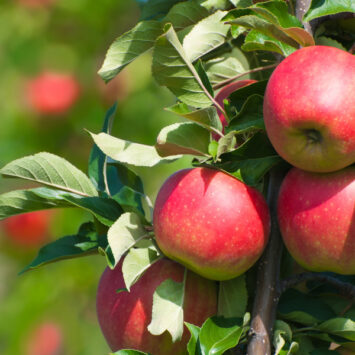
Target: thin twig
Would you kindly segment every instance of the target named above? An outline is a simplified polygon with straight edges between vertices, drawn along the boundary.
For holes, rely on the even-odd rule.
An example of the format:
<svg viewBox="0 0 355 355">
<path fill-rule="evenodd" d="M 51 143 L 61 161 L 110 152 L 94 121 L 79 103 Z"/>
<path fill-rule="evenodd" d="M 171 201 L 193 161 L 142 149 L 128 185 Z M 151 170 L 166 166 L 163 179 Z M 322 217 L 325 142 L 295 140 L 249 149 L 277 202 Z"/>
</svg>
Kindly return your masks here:
<svg viewBox="0 0 355 355">
<path fill-rule="evenodd" d="M 281 281 L 278 288 L 278 294 L 280 295 L 289 288 L 293 287 L 301 283 L 308 281 L 317 281 L 327 283 L 331 285 L 336 288 L 339 294 L 355 302 L 355 286 L 350 283 L 343 282 L 334 277 L 320 273 L 312 272 L 305 272 L 290 277 Z"/>
<path fill-rule="evenodd" d="M 236 80 L 246 75 L 264 70 L 270 69 L 275 67 L 279 64 L 277 63 L 278 64 L 273 64 L 261 67 L 255 68 L 225 80 L 213 86 L 213 89 L 216 90 L 223 87 Z"/>
<path fill-rule="evenodd" d="M 303 25 L 305 30 L 313 36 L 313 31 L 311 26 L 309 22 L 307 22 L 303 21 L 303 17 L 309 8 L 311 3 L 311 0 L 297 0 L 296 3 L 296 17 L 301 21 Z"/>
</svg>

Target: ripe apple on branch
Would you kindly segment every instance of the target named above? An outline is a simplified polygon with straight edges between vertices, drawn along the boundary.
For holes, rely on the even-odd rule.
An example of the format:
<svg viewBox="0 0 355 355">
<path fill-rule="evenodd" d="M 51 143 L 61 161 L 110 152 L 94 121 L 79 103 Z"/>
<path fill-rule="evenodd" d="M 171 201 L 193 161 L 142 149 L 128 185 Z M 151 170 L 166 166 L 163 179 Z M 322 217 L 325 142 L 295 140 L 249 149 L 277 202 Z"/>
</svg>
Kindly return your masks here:
<svg viewBox="0 0 355 355">
<path fill-rule="evenodd" d="M 121 353 L 135 354 L 139 351 L 157 353 L 222 354 L 229 350 L 251 355 L 292 354 L 304 355 L 326 350 L 335 342 L 344 346 L 355 339 L 355 323 L 351 318 L 355 296 L 354 279 L 354 158 L 355 58 L 347 52 L 352 44 L 330 38 L 334 30 L 324 21 L 321 35 L 307 31 L 310 20 L 354 10 L 351 5 L 312 2 L 303 17 L 294 15 L 293 2 L 273 1 L 262 2 L 214 2 L 182 1 L 171 2 L 156 13 L 150 1 L 142 5 L 143 20 L 114 41 L 99 72 L 107 83 L 140 55 L 152 49 L 152 73 L 158 84 L 167 87 L 178 99 L 168 110 L 184 118 L 162 129 L 154 147 L 111 136 L 111 128 L 116 106 L 109 108 L 100 134 L 90 133 L 94 143 L 90 156 L 87 175 L 60 157 L 45 152 L 12 161 L 0 170 L 3 177 L 15 177 L 38 182 L 43 188 L 4 193 L 0 197 L 0 217 L 6 218 L 39 206 L 43 209 L 75 207 L 91 212 L 93 218 L 79 227 L 77 234 L 61 238 L 45 246 L 23 272 L 63 259 L 94 254 L 104 255 L 108 266 L 100 281 L 97 298 L 97 309 L 100 326 L 111 348 Z M 154 207 L 144 190 L 143 182 L 136 171 L 136 167 L 153 169 L 157 165 L 174 161 L 189 155 L 191 164 L 169 177 L 160 189 Z M 240 60 L 231 56 L 234 47 L 244 50 L 246 59 L 256 68 L 243 70 Z M 222 104 L 227 96 L 233 113 L 228 126 L 221 122 Z M 333 271 L 331 275 L 318 272 L 294 275 L 294 261 L 314 271 Z M 213 88 L 248 74 L 252 79 L 225 86 L 216 96 Z M 284 252 L 280 231 L 292 257 Z M 317 44 L 338 44 L 342 49 Z M 277 65 L 271 77 L 266 70 Z M 301 2 L 297 1 L 297 14 L 301 9 Z M 217 141 L 212 138 L 217 132 L 220 137 Z M 330 300 L 336 297 L 337 306 Z"/>
</svg>

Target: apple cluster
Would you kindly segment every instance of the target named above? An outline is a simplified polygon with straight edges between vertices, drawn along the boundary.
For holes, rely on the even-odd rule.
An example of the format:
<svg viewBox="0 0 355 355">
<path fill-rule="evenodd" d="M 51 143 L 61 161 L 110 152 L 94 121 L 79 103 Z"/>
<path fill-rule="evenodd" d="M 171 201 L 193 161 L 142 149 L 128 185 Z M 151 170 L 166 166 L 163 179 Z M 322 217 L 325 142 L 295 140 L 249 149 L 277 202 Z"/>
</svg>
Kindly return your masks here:
<svg viewBox="0 0 355 355">
<path fill-rule="evenodd" d="M 294 166 L 285 177 L 280 190 L 278 205 L 278 218 L 282 236 L 288 250 L 295 260 L 306 269 L 313 271 L 327 271 L 343 274 L 355 274 L 355 93 L 355 56 L 334 47 L 318 46 L 311 46 L 296 51 L 281 62 L 270 77 L 266 90 L 264 101 L 264 117 L 267 133 L 276 151 L 288 162 Z"/>
<path fill-rule="evenodd" d="M 313 46 L 296 51 L 279 64 L 269 80 L 264 99 L 264 118 L 268 137 L 279 155 L 294 166 L 287 175 L 282 184 L 278 204 L 278 215 L 281 232 L 286 246 L 296 261 L 305 268 L 315 271 L 331 271 L 343 274 L 355 274 L 355 167 L 351 166 L 355 161 L 355 59 L 349 54 L 333 47 Z M 252 267 L 261 255 L 268 241 L 270 229 L 270 216 L 267 204 L 262 194 L 229 174 L 211 167 L 198 167 L 178 171 L 166 180 L 158 193 L 155 204 L 153 218 L 154 231 L 157 244 L 166 257 L 154 263 L 132 287 L 130 292 L 116 292 L 125 288 L 121 262 L 112 270 L 106 269 L 99 283 L 97 302 L 98 319 L 103 333 L 112 350 L 131 348 L 155 354 L 185 354 L 188 340 L 186 328 L 181 341 L 173 343 L 169 334 L 154 336 L 147 330 L 152 314 L 153 292 L 166 279 L 182 282 L 185 266 L 188 270 L 184 299 L 184 312 L 186 321 L 199 326 L 209 317 L 217 313 L 217 292 L 216 281 L 229 280 L 242 274 Z M 216 96 L 216 100 L 221 106 L 231 93 L 256 81 L 242 80 L 225 86 Z M 220 110 L 219 115 L 223 128 L 228 124 Z"/>
</svg>

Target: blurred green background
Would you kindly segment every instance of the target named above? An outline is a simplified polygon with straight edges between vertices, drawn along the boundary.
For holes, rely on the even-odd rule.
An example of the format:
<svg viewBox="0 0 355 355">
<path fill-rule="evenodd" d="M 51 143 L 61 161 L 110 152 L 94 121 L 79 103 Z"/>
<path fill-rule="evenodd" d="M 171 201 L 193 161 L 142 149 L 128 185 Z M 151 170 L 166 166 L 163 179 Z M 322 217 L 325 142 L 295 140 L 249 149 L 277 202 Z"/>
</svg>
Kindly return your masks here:
<svg viewBox="0 0 355 355">
<path fill-rule="evenodd" d="M 179 120 L 162 109 L 174 102 L 173 96 L 152 81 L 150 73 L 150 53 L 145 55 L 124 70 L 111 85 L 105 86 L 97 74 L 107 49 L 113 40 L 136 23 L 139 17 L 139 8 L 134 0 L 5 0 L 0 3 L 0 67 L 1 71 L 0 96 L 0 167 L 14 159 L 42 151 L 46 151 L 62 156 L 85 172 L 92 142 L 84 128 L 96 133 L 100 130 L 106 110 L 118 99 L 118 109 L 112 135 L 125 139 L 153 145 L 160 128 Z M 26 349 L 32 333 L 38 325 L 48 322 L 56 323 L 62 334 L 62 355 L 91 355 L 107 354 L 109 350 L 99 329 L 95 312 L 95 297 L 98 280 L 105 266 L 105 258 L 97 256 L 59 262 L 20 276 L 16 275 L 37 255 L 38 247 L 27 247 L 15 242 L 6 233 L 0 222 L 0 355 L 29 355 Z M 59 115 L 41 114 L 31 107 L 26 96 L 27 83 L 45 71 L 71 74 L 80 85 L 80 96 L 67 111 Z M 91 219 L 89 215 L 75 209 L 55 210 L 51 216 L 48 237 L 52 239 L 75 233 L 81 223 Z M 153 169 L 139 169 L 149 196 L 154 201 L 158 188 L 171 173 L 189 164 L 188 159 L 168 165 L 163 165 Z M 17 180 L 0 179 L 0 193 L 29 186 Z"/>
</svg>

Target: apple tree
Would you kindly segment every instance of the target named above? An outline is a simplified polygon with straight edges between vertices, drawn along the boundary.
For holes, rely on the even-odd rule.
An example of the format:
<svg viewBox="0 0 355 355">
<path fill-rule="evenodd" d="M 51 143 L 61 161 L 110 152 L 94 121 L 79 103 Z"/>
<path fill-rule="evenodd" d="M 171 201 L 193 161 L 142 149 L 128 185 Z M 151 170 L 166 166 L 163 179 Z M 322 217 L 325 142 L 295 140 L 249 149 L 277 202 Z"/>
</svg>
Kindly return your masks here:
<svg viewBox="0 0 355 355">
<path fill-rule="evenodd" d="M 14 160 L 0 169 L 2 177 L 29 180 L 41 186 L 32 189 L 11 191 L 0 195 L 0 219 L 45 209 L 76 207 L 90 212 L 93 218 L 77 228 L 77 234 L 59 238 L 41 248 L 37 256 L 21 273 L 65 259 L 100 254 L 108 266 L 101 279 L 97 297 L 97 313 L 103 333 L 114 354 L 224 354 L 341 354 L 355 349 L 355 210 L 355 74 L 354 43 L 355 7 L 352 1 L 286 0 L 257 1 L 245 0 L 140 0 L 141 18 L 133 28 L 116 38 L 108 50 L 99 74 L 106 83 L 112 80 L 119 72 L 142 54 L 149 51 L 152 59 L 152 75 L 158 84 L 170 90 L 176 97 L 176 104 L 165 109 L 176 114 L 177 122 L 162 129 L 153 147 L 110 135 L 117 104 L 107 111 L 101 132 L 88 132 L 93 143 L 86 174 L 59 156 L 44 152 Z M 136 168 L 152 169 L 159 164 L 167 164 L 184 156 L 191 157 L 189 166 L 173 175 L 163 184 L 154 207 Z"/>
</svg>

